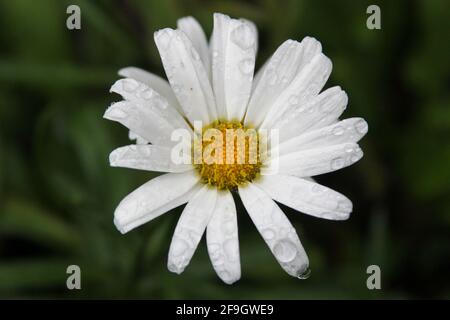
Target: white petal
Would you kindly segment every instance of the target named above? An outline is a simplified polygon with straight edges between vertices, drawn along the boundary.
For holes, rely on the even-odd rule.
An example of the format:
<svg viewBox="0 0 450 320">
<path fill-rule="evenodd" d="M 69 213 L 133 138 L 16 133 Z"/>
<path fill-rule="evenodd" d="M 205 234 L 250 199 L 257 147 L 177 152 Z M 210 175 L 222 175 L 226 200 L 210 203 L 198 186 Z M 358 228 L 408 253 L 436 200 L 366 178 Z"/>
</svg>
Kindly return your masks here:
<svg viewBox="0 0 450 320">
<path fill-rule="evenodd" d="M 213 215 L 207 227 L 207 242 L 208 252 L 213 266 L 218 276 L 227 284 L 231 284 L 240 279 L 241 274 L 239 249 L 238 230 L 236 213 L 236 209 L 232 195 L 229 191 L 218 192 L 217 201 Z"/>
<path fill-rule="evenodd" d="M 345 109 L 348 101 L 347 94 L 337 86 L 326 90 L 303 105 L 293 110 L 287 110 L 277 120 L 273 122 L 272 129 L 279 129 L 279 138 L 280 142 L 285 141 L 291 138 L 298 136 L 307 131 L 323 127 L 336 122 L 339 117 Z"/>
<path fill-rule="evenodd" d="M 169 251 L 168 262 L 168 268 L 170 272 L 181 273 L 189 263 L 208 224 L 210 220 L 216 204 L 217 193 L 216 189 L 212 189 L 205 184 L 194 196 L 188 203 L 181 215 L 177 224 L 172 240 Z"/>
<path fill-rule="evenodd" d="M 181 31 L 167 28 L 162 30 L 155 32 L 154 38 L 160 54 L 166 74 L 173 90 L 186 116 L 192 123 L 197 120 L 207 123 L 217 118 L 217 113 L 213 94 L 207 73 L 198 53 L 187 36 Z"/>
<path fill-rule="evenodd" d="M 179 112 L 182 111 L 180 106 L 171 88 L 169 83 L 164 79 L 156 75 L 142 69 L 134 67 L 127 67 L 119 70 L 118 74 L 126 78 L 131 78 L 138 81 L 143 83 L 157 92 L 167 100 L 170 106 L 176 108 Z"/>
<path fill-rule="evenodd" d="M 143 138 L 130 130 L 128 136 L 129 140 L 135 140 L 137 145 L 146 144 L 150 143 Z"/>
<path fill-rule="evenodd" d="M 327 147 L 306 150 L 292 153 L 280 156 L 277 164 L 277 159 L 270 159 L 268 162 L 269 172 L 277 172 L 280 174 L 285 174 L 294 175 L 300 177 L 308 177 L 326 173 L 338 170 L 353 164 L 362 158 L 363 153 L 359 146 L 355 143 L 347 143 L 345 144 L 335 145 Z"/>
<path fill-rule="evenodd" d="M 210 78 L 211 67 L 210 60 L 210 53 L 206 36 L 201 26 L 195 18 L 189 16 L 181 18 L 177 22 L 177 28 L 185 33 L 191 41 L 194 47 L 200 56 L 200 57 Z"/>
<path fill-rule="evenodd" d="M 288 140 L 279 145 L 279 154 L 281 155 L 304 150 L 317 148 L 346 143 L 347 142 L 357 142 L 368 132 L 368 123 L 362 118 L 348 118 L 332 125 L 310 131 Z"/>
<path fill-rule="evenodd" d="M 105 111 L 104 118 L 111 120 L 116 121 L 127 127 L 136 134 L 140 136 L 154 144 L 163 144 L 167 143 L 172 144 L 171 139 L 171 135 L 174 129 L 182 128 L 191 131 L 190 127 L 177 111 L 169 106 L 167 101 L 155 91 L 144 84 L 132 79 L 128 78 L 119 80 L 111 87 L 111 91 L 119 94 L 129 101 L 116 102 Z"/>
<path fill-rule="evenodd" d="M 216 13 L 214 16 L 214 29 L 211 42 L 212 50 L 212 73 L 214 93 L 216 98 L 218 114 L 220 118 L 226 118 L 230 120 L 242 120 L 251 92 L 256 53 L 257 37 L 253 26 L 246 21 L 234 19 L 222 14 Z"/>
<path fill-rule="evenodd" d="M 176 164 L 172 161 L 171 156 L 172 148 L 168 147 L 144 144 L 146 145 L 130 145 L 118 148 L 111 152 L 109 157 L 110 165 L 114 167 L 123 167 L 143 170 L 165 172 L 185 172 L 193 169 L 192 164 Z"/>
<path fill-rule="evenodd" d="M 320 42 L 307 36 L 301 43 L 296 41 L 290 40 L 285 41 L 276 51 L 264 66 L 262 73 L 258 73 L 258 79 L 257 83 L 254 87 L 245 120 L 246 124 L 251 124 L 257 127 L 261 124 L 264 119 L 266 114 L 270 108 L 283 91 L 289 86 L 294 78 L 311 60 L 315 55 L 321 52 L 321 47 Z"/>
<path fill-rule="evenodd" d="M 286 272 L 294 277 L 301 276 L 308 269 L 309 261 L 295 230 L 285 215 L 274 201 L 263 191 L 253 184 L 250 184 L 244 187 L 239 187 L 239 193 L 244 205 L 250 216 L 253 222 L 264 239 L 277 260 Z"/>
<path fill-rule="evenodd" d="M 262 128 L 272 128 L 275 121 L 286 112 L 291 113 L 293 110 L 301 108 L 309 101 L 319 93 L 325 84 L 332 70 L 332 64 L 329 58 L 321 53 L 317 53 L 312 59 L 295 77 L 292 82 L 279 96 L 274 102 L 261 125 Z"/>
<path fill-rule="evenodd" d="M 159 176 L 146 183 L 131 193 L 122 200 L 115 211 L 114 222 L 117 228 L 121 233 L 125 233 L 135 228 L 188 201 L 196 191 L 196 187 L 198 183 L 198 177 L 194 172 L 190 171 L 185 173 L 170 173 Z"/>
<path fill-rule="evenodd" d="M 334 220 L 347 220 L 352 210 L 352 204 L 350 200 L 344 196 L 324 186 L 298 177 L 283 175 L 262 176 L 255 184 L 262 189 L 273 199 L 296 210 L 316 217 Z"/>
</svg>

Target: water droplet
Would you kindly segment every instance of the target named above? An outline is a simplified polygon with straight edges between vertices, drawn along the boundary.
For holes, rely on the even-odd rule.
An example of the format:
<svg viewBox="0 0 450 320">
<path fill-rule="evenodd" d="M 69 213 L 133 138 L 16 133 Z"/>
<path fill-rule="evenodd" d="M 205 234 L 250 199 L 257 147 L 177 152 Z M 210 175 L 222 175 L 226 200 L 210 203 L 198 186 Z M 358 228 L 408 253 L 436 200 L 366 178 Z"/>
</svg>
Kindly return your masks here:
<svg viewBox="0 0 450 320">
<path fill-rule="evenodd" d="M 345 131 L 343 127 L 341 126 L 336 126 L 332 131 L 333 135 L 338 136 L 342 135 L 344 132 Z"/>
<path fill-rule="evenodd" d="M 213 51 L 213 57 L 218 57 L 219 54 L 218 51 Z"/>
<path fill-rule="evenodd" d="M 242 49 L 244 50 L 248 49 L 254 45 L 255 43 L 255 37 L 253 31 L 250 26 L 246 23 L 243 23 L 234 29 L 231 34 L 231 40 Z"/>
<path fill-rule="evenodd" d="M 305 280 L 309 278 L 311 274 L 311 269 L 309 267 L 305 267 L 307 268 L 297 274 L 297 278 L 301 280 Z"/>
<path fill-rule="evenodd" d="M 341 157 L 340 157 L 333 159 L 331 162 L 331 168 L 335 170 L 336 170 L 340 169 L 344 167 L 344 163 L 345 163 L 343 158 Z"/>
<path fill-rule="evenodd" d="M 253 72 L 254 68 L 254 60 L 252 59 L 243 59 L 239 64 L 239 68 L 243 74 L 250 74 Z"/>
<path fill-rule="evenodd" d="M 276 234 L 275 233 L 272 229 L 264 229 L 262 232 L 263 237 L 267 240 L 271 240 L 275 238 Z"/>
<path fill-rule="evenodd" d="M 143 99 L 146 100 L 150 100 L 152 98 L 153 94 L 154 93 L 150 90 L 147 89 L 143 91 L 138 95 Z"/>
<path fill-rule="evenodd" d="M 230 220 L 228 220 L 223 223 L 221 227 L 223 233 L 227 235 L 230 235 L 236 231 L 236 225 L 234 221 Z"/>
<path fill-rule="evenodd" d="M 355 123 L 355 128 L 358 133 L 362 134 L 366 134 L 368 130 L 368 126 L 367 122 L 363 120 L 359 120 L 359 121 Z"/>
<path fill-rule="evenodd" d="M 295 258 L 297 254 L 297 249 L 295 245 L 289 240 L 285 239 L 287 240 L 281 240 L 275 244 L 274 248 L 273 249 L 274 254 L 280 262 L 287 263 L 295 259 Z"/>
</svg>

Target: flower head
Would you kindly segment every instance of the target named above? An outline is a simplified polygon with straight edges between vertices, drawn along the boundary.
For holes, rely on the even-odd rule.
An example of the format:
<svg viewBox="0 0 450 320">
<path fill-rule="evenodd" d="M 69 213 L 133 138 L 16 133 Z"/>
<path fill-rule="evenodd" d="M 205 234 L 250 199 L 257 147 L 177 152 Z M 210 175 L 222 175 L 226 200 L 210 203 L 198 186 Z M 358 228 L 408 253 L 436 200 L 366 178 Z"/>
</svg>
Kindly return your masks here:
<svg viewBox="0 0 450 320">
<path fill-rule="evenodd" d="M 187 203 L 176 226 L 169 252 L 168 269 L 180 274 L 189 263 L 205 230 L 208 250 L 212 264 L 219 277 L 226 283 L 233 283 L 241 277 L 236 207 L 231 191 L 239 195 L 252 220 L 283 269 L 292 276 L 303 278 L 308 272 L 309 261 L 295 230 L 275 201 L 312 216 L 334 220 L 346 220 L 353 209 L 349 198 L 313 181 L 310 177 L 340 169 L 356 162 L 363 156 L 357 143 L 368 131 L 367 123 L 361 118 L 339 119 L 347 104 L 347 95 L 339 86 L 322 91 L 331 71 L 331 62 L 322 52 L 321 44 L 315 39 L 307 37 L 300 41 L 286 40 L 254 76 L 254 69 L 257 46 L 257 31 L 253 23 L 243 19 L 234 19 L 222 14 L 215 14 L 213 32 L 209 46 L 202 28 L 193 17 L 179 19 L 177 29 L 164 29 L 155 33 L 155 40 L 168 80 L 142 70 L 131 67 L 120 70 L 119 74 L 124 77 L 112 86 L 111 91 L 120 94 L 125 100 L 112 104 L 103 117 L 119 122 L 130 129 L 130 136 L 137 143 L 114 150 L 110 156 L 110 165 L 167 173 L 151 180 L 134 191 L 121 201 L 114 214 L 114 221 L 120 232 L 125 233 L 180 205 Z"/>
</svg>

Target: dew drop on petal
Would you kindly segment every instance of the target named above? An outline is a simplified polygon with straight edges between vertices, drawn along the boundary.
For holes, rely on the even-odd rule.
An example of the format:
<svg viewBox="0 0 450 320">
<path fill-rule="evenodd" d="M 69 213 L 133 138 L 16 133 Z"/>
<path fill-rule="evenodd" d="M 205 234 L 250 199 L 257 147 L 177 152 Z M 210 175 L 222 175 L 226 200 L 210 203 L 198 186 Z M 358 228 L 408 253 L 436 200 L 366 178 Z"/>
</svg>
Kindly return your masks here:
<svg viewBox="0 0 450 320">
<path fill-rule="evenodd" d="M 239 64 L 239 68 L 242 73 L 247 75 L 252 73 L 254 69 L 254 60 L 252 59 L 243 59 Z"/>
<path fill-rule="evenodd" d="M 331 168 L 335 170 L 337 170 L 343 168 L 344 164 L 344 159 L 340 157 L 336 158 L 331 161 Z"/>
<path fill-rule="evenodd" d="M 255 43 L 255 38 L 253 32 L 253 31 L 248 24 L 244 23 L 234 29 L 231 34 L 231 40 L 238 46 L 242 49 L 244 50 L 248 49 L 254 45 Z"/>
<path fill-rule="evenodd" d="M 295 258 L 297 254 L 297 249 L 295 245 L 289 240 L 285 239 L 287 240 L 281 240 L 276 243 L 273 249 L 273 252 L 276 257 L 280 262 L 287 263 L 295 259 Z"/>
<path fill-rule="evenodd" d="M 138 82 L 132 79 L 124 79 L 123 82 L 123 90 L 127 91 L 128 92 L 133 92 L 138 88 L 139 84 Z"/>
<path fill-rule="evenodd" d="M 271 240 L 274 239 L 276 234 L 275 233 L 273 230 L 268 228 L 269 229 L 264 229 L 262 232 L 263 237 L 267 240 Z"/>
</svg>

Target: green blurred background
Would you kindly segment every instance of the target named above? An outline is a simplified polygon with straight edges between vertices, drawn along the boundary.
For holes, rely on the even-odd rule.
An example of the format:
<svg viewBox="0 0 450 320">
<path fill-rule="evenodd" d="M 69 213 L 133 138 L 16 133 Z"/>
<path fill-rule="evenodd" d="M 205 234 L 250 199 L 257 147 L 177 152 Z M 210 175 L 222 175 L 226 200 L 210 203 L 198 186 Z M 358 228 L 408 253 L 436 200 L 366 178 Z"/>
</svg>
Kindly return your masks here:
<svg viewBox="0 0 450 320">
<path fill-rule="evenodd" d="M 450 80 L 449 37 L 450 1 L 413 1 L 277 1 L 273 0 L 253 1 L 166 1 L 152 0 L 114 1 L 0 0 L 0 297 L 115 298 L 272 298 L 276 299 L 335 298 L 450 298 Z M 349 95 L 349 105 L 344 117 L 362 116 L 369 122 L 369 133 L 360 143 L 366 155 L 358 164 L 338 172 L 318 177 L 318 181 L 347 195 L 354 203 L 354 212 L 347 222 L 333 222 L 313 218 L 282 207 L 297 229 L 310 260 L 312 273 L 308 280 L 298 280 L 287 275 L 272 256 L 240 203 L 238 207 L 242 279 L 233 286 L 224 285 L 214 274 L 203 240 L 186 271 L 179 277 L 166 270 L 167 254 L 172 233 L 182 208 L 174 210 L 124 236 L 117 231 L 112 222 L 114 208 L 124 196 L 156 174 L 108 166 L 108 154 L 115 148 L 129 143 L 126 128 L 102 118 L 104 110 L 120 97 L 108 93 L 110 85 L 118 78 L 115 71 L 131 64 L 164 75 L 153 39 L 153 31 L 163 27 L 175 27 L 177 18 L 187 15 L 195 16 L 210 35 L 212 27 L 212 13 L 217 11 L 253 20 L 259 28 L 260 49 L 257 61 L 259 67 L 284 40 L 314 36 L 322 42 L 324 52 L 333 60 L 334 68 L 327 87 L 340 84 Z M 80 265 L 82 272 L 82 290 L 66 290 L 66 267 L 71 264 Z M 366 286 L 366 267 L 372 264 L 380 265 L 382 273 L 382 290 L 369 291 Z M 66 8 L 70 3 L 81 6 L 82 30 L 69 31 L 66 27 Z M 366 9 L 371 3 L 381 6 L 382 30 L 368 30 Z"/>
</svg>

